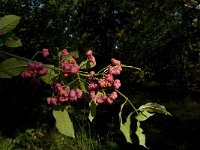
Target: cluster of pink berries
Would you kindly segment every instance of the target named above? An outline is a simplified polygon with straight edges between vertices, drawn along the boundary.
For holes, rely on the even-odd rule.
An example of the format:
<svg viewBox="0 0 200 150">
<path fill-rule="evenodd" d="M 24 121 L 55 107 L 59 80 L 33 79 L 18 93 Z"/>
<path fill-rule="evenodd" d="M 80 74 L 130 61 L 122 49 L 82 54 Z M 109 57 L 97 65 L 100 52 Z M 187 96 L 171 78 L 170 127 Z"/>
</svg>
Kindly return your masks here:
<svg viewBox="0 0 200 150">
<path fill-rule="evenodd" d="M 48 73 L 48 69 L 44 67 L 44 64 L 40 62 L 29 62 L 28 65 L 28 70 L 21 73 L 21 76 L 24 78 L 28 78 L 33 77 L 46 75 Z"/>
<path fill-rule="evenodd" d="M 63 86 L 59 83 L 55 83 L 57 84 L 53 84 L 52 87 L 55 91 L 56 91 L 57 95 L 53 97 L 48 97 L 47 99 L 47 103 L 50 104 L 54 105 L 58 105 L 59 103 L 68 102 L 76 101 L 77 99 L 81 99 L 82 97 L 83 91 L 78 88 L 74 89 L 70 89 L 70 87 L 68 86 Z"/>
<path fill-rule="evenodd" d="M 92 100 L 96 99 L 96 101 L 98 104 L 107 103 L 112 104 L 114 100 L 118 97 L 117 92 L 113 91 L 111 94 L 107 94 L 104 92 L 100 92 L 100 89 L 104 89 L 105 90 L 110 88 L 119 89 L 121 85 L 121 83 L 119 79 L 114 79 L 113 75 L 118 75 L 120 74 L 122 69 L 120 65 L 121 65 L 121 63 L 120 61 L 113 58 L 111 60 L 113 66 L 109 66 L 108 73 L 103 76 L 102 78 L 95 80 L 93 80 L 93 77 L 95 73 L 94 71 L 89 72 L 90 76 L 87 88 L 88 88 L 89 93 L 89 97 L 91 101 Z"/>
<path fill-rule="evenodd" d="M 68 60 L 64 60 L 61 65 L 61 67 L 66 77 L 67 76 L 70 74 L 77 74 L 79 72 L 80 68 L 81 67 L 77 64 L 75 59 L 71 56 L 68 58 L 66 59 Z M 61 56 L 64 57 L 68 55 L 69 54 L 67 50 L 68 49 L 63 49 L 61 52 Z"/>
<path fill-rule="evenodd" d="M 86 53 L 87 57 L 88 58 L 90 62 L 95 63 L 96 63 L 96 60 L 94 56 L 93 57 L 93 53 L 92 50 L 88 50 Z"/>
<path fill-rule="evenodd" d="M 111 62 L 113 66 L 109 66 L 109 71 L 108 69 L 109 74 L 118 75 L 120 74 L 122 70 L 121 66 L 121 62 L 120 61 L 113 58 L 112 57 Z"/>
</svg>

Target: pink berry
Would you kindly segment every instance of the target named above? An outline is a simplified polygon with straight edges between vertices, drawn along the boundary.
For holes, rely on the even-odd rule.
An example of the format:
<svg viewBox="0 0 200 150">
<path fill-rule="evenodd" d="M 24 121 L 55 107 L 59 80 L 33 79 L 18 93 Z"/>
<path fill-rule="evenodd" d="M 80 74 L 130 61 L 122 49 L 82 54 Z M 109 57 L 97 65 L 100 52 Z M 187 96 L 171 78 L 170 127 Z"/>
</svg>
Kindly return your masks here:
<svg viewBox="0 0 200 150">
<path fill-rule="evenodd" d="M 42 68 L 44 67 L 43 63 L 39 62 L 38 61 L 35 65 L 36 70 L 37 69 Z"/>
<path fill-rule="evenodd" d="M 80 67 L 76 64 L 72 66 L 70 72 L 73 74 L 77 74 L 79 71 Z"/>
<path fill-rule="evenodd" d="M 59 98 L 59 102 L 64 102 L 68 101 L 68 97 L 64 97 L 62 96 L 60 97 Z"/>
<path fill-rule="evenodd" d="M 76 60 L 72 57 L 71 56 L 68 60 L 68 63 L 71 64 L 76 64 Z"/>
<path fill-rule="evenodd" d="M 61 56 L 66 56 L 70 53 L 66 50 L 68 49 L 63 49 L 61 53 Z"/>
<path fill-rule="evenodd" d="M 57 105 L 57 99 L 54 97 L 48 97 L 47 99 L 47 103 L 50 104 Z"/>
<path fill-rule="evenodd" d="M 116 93 L 115 91 L 111 93 L 109 97 L 110 99 L 114 100 L 118 97 L 117 92 Z"/>
<path fill-rule="evenodd" d="M 89 62 L 96 63 L 96 61 L 95 57 L 91 55 L 90 57 L 89 55 L 88 59 L 91 61 Z"/>
<path fill-rule="evenodd" d="M 95 91 L 90 91 L 89 96 L 90 99 L 94 99 L 95 97 Z"/>
<path fill-rule="evenodd" d="M 28 70 L 33 70 L 35 67 L 35 63 L 29 62 L 28 65 Z"/>
<path fill-rule="evenodd" d="M 111 60 L 112 65 L 114 65 L 118 66 L 122 63 L 120 61 L 113 58 Z"/>
<path fill-rule="evenodd" d="M 69 100 L 74 101 L 78 100 L 77 99 L 77 95 L 75 90 L 73 89 L 72 89 L 69 94 Z"/>
<path fill-rule="evenodd" d="M 112 74 L 106 74 L 105 76 L 105 80 L 109 82 L 113 82 L 113 78 L 114 79 Z"/>
<path fill-rule="evenodd" d="M 88 50 L 86 53 L 87 56 L 91 56 L 93 54 L 92 50 Z"/>
<path fill-rule="evenodd" d="M 91 76 L 93 76 L 95 73 L 95 71 L 90 71 L 89 74 Z"/>
<path fill-rule="evenodd" d="M 42 52 L 43 56 L 44 57 L 48 57 L 49 55 L 49 50 L 47 48 L 43 48 Z"/>
<path fill-rule="evenodd" d="M 48 73 L 48 69 L 47 68 L 43 68 L 38 71 L 38 75 L 46 75 Z"/>
<path fill-rule="evenodd" d="M 106 101 L 108 104 L 112 104 L 113 102 L 113 100 L 109 98 L 107 98 Z"/>
<path fill-rule="evenodd" d="M 99 85 L 102 89 L 103 88 L 107 86 L 106 80 L 105 82 L 105 79 L 100 79 L 101 80 L 98 80 Z"/>
<path fill-rule="evenodd" d="M 119 79 L 116 79 L 113 84 L 113 86 L 115 89 L 119 89 L 119 88 L 121 85 L 121 83 Z"/>
<path fill-rule="evenodd" d="M 98 84 L 93 82 L 92 82 L 88 84 L 88 90 L 91 91 L 97 91 L 99 88 Z"/>
<path fill-rule="evenodd" d="M 82 98 L 83 93 L 82 90 L 78 89 L 76 89 L 77 98 Z"/>
</svg>

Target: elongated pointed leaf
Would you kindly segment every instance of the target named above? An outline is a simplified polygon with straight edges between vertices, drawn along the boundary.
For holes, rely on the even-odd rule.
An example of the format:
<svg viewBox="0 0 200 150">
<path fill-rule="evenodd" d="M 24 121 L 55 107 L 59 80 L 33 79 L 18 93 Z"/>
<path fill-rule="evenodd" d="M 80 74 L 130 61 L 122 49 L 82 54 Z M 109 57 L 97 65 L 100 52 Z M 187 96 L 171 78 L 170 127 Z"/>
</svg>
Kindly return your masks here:
<svg viewBox="0 0 200 150">
<path fill-rule="evenodd" d="M 85 83 L 83 79 L 81 79 L 80 75 L 78 75 L 79 83 L 81 88 L 84 93 L 88 92 L 87 91 Z"/>
<path fill-rule="evenodd" d="M 125 104 L 126 104 L 126 100 L 121 106 L 120 110 L 119 115 L 120 129 L 125 137 L 127 142 L 132 143 L 131 136 L 131 131 L 130 127 L 131 123 L 131 115 L 134 113 L 132 112 L 130 113 L 126 119 L 126 121 L 127 122 L 123 123 L 122 118 L 122 110 Z"/>
<path fill-rule="evenodd" d="M 146 111 L 142 111 L 144 112 L 140 112 L 135 118 L 139 121 L 144 121 L 148 119 L 150 117 L 154 115 L 154 113 L 150 113 Z"/>
<path fill-rule="evenodd" d="M 6 38 L 6 40 L 4 44 L 5 45 L 8 47 L 14 47 L 12 48 L 17 47 L 23 46 L 22 45 L 21 40 L 17 38 L 18 39 L 14 39 L 13 37 L 10 37 Z"/>
<path fill-rule="evenodd" d="M 84 60 L 86 61 L 82 61 L 80 64 L 81 69 L 88 69 L 92 68 L 96 66 L 96 63 L 93 63 L 88 60 Z"/>
<path fill-rule="evenodd" d="M 96 114 L 96 109 L 97 105 L 96 101 L 92 100 L 89 104 L 90 112 L 88 117 L 90 121 L 91 122 L 92 122 Z"/>
<path fill-rule="evenodd" d="M 144 146 L 146 148 L 147 148 L 145 142 L 146 144 L 146 137 L 144 133 L 143 135 L 143 130 L 140 126 L 140 122 L 138 120 L 137 123 L 137 127 L 136 132 L 135 132 L 137 136 L 139 141 L 139 145 Z"/>
<path fill-rule="evenodd" d="M 3 17 L 0 19 L 0 32 L 6 33 L 12 30 L 16 27 L 20 20 L 20 17 L 15 15 L 7 15 Z"/>
<path fill-rule="evenodd" d="M 19 59 L 13 58 L 9 58 L 11 59 L 7 59 L 1 63 L 0 64 L 0 78 L 9 78 L 19 75 L 19 74 L 27 69 L 27 62 Z"/>
<path fill-rule="evenodd" d="M 73 124 L 71 120 L 67 111 L 65 110 L 61 111 L 63 110 L 55 110 L 54 108 L 53 113 L 53 115 L 56 120 L 56 126 L 59 132 L 69 137 L 75 138 L 75 136 Z"/>
<path fill-rule="evenodd" d="M 69 53 L 69 56 L 73 56 L 75 58 L 79 58 L 79 54 L 78 51 L 73 51 Z"/>
<path fill-rule="evenodd" d="M 163 113 L 166 115 L 171 115 L 166 109 L 165 107 L 159 104 L 155 103 L 147 103 L 147 104 L 140 106 L 139 109 L 141 111 L 146 111 L 150 112 Z"/>
<path fill-rule="evenodd" d="M 90 112 L 88 117 L 91 122 L 92 122 L 96 114 L 96 108 L 98 104 L 96 102 L 97 97 L 101 94 L 102 94 L 102 93 L 98 91 L 97 94 L 96 93 L 94 100 L 93 98 L 89 104 Z"/>
<path fill-rule="evenodd" d="M 58 76 L 58 72 L 57 74 L 55 70 L 54 71 L 55 66 L 53 65 L 46 65 L 44 66 L 48 68 L 48 74 L 46 74 L 46 75 L 41 77 L 42 80 L 47 84 L 51 84 L 55 81 L 53 80 Z"/>
</svg>

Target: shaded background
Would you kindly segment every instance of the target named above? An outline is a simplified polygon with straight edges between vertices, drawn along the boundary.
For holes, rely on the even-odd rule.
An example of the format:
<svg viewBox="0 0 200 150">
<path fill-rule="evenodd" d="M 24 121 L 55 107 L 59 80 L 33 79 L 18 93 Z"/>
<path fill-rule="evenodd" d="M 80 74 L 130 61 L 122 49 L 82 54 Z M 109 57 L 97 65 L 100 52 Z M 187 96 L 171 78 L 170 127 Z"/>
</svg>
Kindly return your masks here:
<svg viewBox="0 0 200 150">
<path fill-rule="evenodd" d="M 95 1 L 89 0 L 58 1 L 52 0 L 0 0 L 0 16 L 11 14 L 17 15 L 21 17 L 21 21 L 14 31 L 15 35 L 21 39 L 23 46 L 18 48 L 12 49 L 2 46 L 2 50 L 18 55 L 30 58 L 39 50 L 43 48 L 49 48 L 51 54 L 56 55 L 57 51 L 66 48 L 70 51 L 73 50 L 78 50 L 80 54 L 80 58 L 83 60 L 85 52 L 89 49 L 93 50 L 98 63 L 97 70 L 105 66 L 110 63 L 110 58 L 120 59 L 123 64 L 131 65 L 141 68 L 142 72 L 126 69 L 120 76 L 123 87 L 120 89 L 133 99 L 133 103 L 137 106 L 146 102 L 157 102 L 164 105 L 173 115 L 173 117 L 159 116 L 150 119 L 143 125 L 147 136 L 147 144 L 153 149 L 198 149 L 198 144 L 195 135 L 199 134 L 200 114 L 199 89 L 200 85 L 199 70 L 200 65 L 199 54 L 200 16 L 199 1 L 193 1 L 147 0 L 149 1 L 112 0 L 108 1 L 104 0 L 99 0 Z M 46 123 L 52 123 L 54 121 L 52 117 L 49 113 L 45 98 L 49 93 L 49 87 L 43 85 L 35 87 L 28 81 L 25 81 L 18 76 L 10 80 L 4 79 L 0 79 L 1 105 L 2 107 L 0 111 L 1 122 L 0 125 L 2 134 L 13 137 L 17 131 L 23 131 L 29 128 L 36 128 Z M 108 118 L 103 124 L 100 116 L 96 124 L 105 125 L 112 124 L 111 118 L 117 114 L 118 106 L 118 102 L 112 113 L 106 111 Z M 120 145 L 123 138 L 119 133 L 113 133 L 109 136 Z M 104 137 L 108 130 L 102 131 L 100 127 L 95 127 L 97 133 Z M 54 63 L 52 59 L 48 59 L 43 62 Z M 1 57 L 2 61 L 6 57 Z"/>
</svg>

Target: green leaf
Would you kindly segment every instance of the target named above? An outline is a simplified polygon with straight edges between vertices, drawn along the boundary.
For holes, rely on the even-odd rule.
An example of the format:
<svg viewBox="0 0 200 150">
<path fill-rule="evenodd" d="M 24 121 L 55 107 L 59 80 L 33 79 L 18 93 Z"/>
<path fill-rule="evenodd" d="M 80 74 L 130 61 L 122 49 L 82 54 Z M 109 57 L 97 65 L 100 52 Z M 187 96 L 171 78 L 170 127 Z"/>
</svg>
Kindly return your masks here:
<svg viewBox="0 0 200 150">
<path fill-rule="evenodd" d="M 86 93 L 87 92 L 86 87 L 84 82 L 80 81 L 80 85 L 83 92 Z"/>
<path fill-rule="evenodd" d="M 75 138 L 74 128 L 71 120 L 68 113 L 65 109 L 63 110 L 58 110 L 54 109 L 53 111 L 53 115 L 56 121 L 56 126 L 59 132 L 69 137 Z"/>
<path fill-rule="evenodd" d="M 148 111 L 149 112 L 164 113 L 166 115 L 171 115 L 166 109 L 165 107 L 156 103 L 147 103 L 147 104 L 140 106 L 139 109 L 141 112 Z"/>
<path fill-rule="evenodd" d="M 51 84 L 55 81 L 53 80 L 58 76 L 58 72 L 57 74 L 54 68 L 56 67 L 53 65 L 47 65 L 47 64 L 44 66 L 48 68 L 48 74 L 46 74 L 46 75 L 41 77 L 42 80 L 47 84 Z"/>
<path fill-rule="evenodd" d="M 96 63 L 93 63 L 88 60 L 84 60 L 86 61 L 82 61 L 80 64 L 80 68 L 83 69 L 89 69 L 94 67 L 95 65 L 96 67 Z"/>
<path fill-rule="evenodd" d="M 7 59 L 1 63 L 0 64 L 0 78 L 10 78 L 18 75 L 22 72 L 26 70 L 27 70 L 27 62 L 19 59 L 13 58 L 9 58 L 11 59 Z"/>
<path fill-rule="evenodd" d="M 73 51 L 69 53 L 70 54 L 66 56 L 73 56 L 75 58 L 79 58 L 79 54 L 78 51 Z"/>
<path fill-rule="evenodd" d="M 90 121 L 91 123 L 94 118 L 96 114 L 96 109 L 97 105 L 96 101 L 92 100 L 89 104 L 90 112 L 88 117 Z"/>
<path fill-rule="evenodd" d="M 137 136 L 139 141 L 139 145 L 144 146 L 146 148 L 147 148 L 145 142 L 146 144 L 146 137 L 144 133 L 143 135 L 143 130 L 140 126 L 140 122 L 138 121 L 137 120 L 137 125 L 136 132 L 135 132 Z"/>
<path fill-rule="evenodd" d="M 17 38 L 15 40 L 13 37 L 10 37 L 6 38 L 6 40 L 4 44 L 5 45 L 9 47 L 17 47 L 22 46 L 21 40 Z"/>
<path fill-rule="evenodd" d="M 6 33 L 12 30 L 16 27 L 20 20 L 20 17 L 15 15 L 6 15 L 0 19 L 0 32 L 2 32 Z"/>
<path fill-rule="evenodd" d="M 122 110 L 127 101 L 125 101 L 121 106 L 120 110 L 119 115 L 120 129 L 125 137 L 127 142 L 132 143 L 131 136 L 131 131 L 130 127 L 131 123 L 131 114 L 132 116 L 133 112 L 130 113 L 126 119 L 126 121 L 127 122 L 123 123 L 122 118 Z"/>
<path fill-rule="evenodd" d="M 80 86 L 83 92 L 86 93 L 87 91 L 86 86 L 84 80 L 83 82 L 80 76 L 81 75 L 78 75 L 78 79 L 79 79 Z"/>
<path fill-rule="evenodd" d="M 142 111 L 144 112 L 140 112 L 135 118 L 139 121 L 144 121 L 150 117 L 154 115 L 154 113 L 150 113 L 146 111 Z"/>
</svg>

